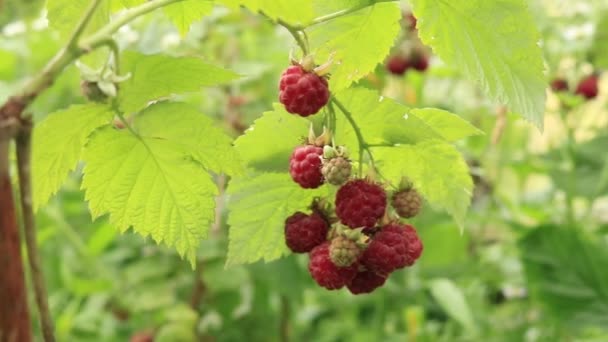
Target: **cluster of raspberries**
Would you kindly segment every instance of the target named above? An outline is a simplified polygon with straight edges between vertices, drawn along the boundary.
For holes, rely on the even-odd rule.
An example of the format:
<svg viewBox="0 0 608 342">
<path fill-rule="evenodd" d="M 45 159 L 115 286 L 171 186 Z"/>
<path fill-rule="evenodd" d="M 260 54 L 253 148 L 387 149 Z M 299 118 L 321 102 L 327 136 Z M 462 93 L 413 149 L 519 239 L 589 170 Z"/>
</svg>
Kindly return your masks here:
<svg viewBox="0 0 608 342">
<path fill-rule="evenodd" d="M 415 229 L 409 225 L 400 223 L 398 218 L 390 219 L 387 213 L 387 193 L 381 185 L 366 179 L 351 179 L 351 165 L 346 149 L 341 146 L 329 146 L 329 131 L 317 138 L 312 130 L 306 144 L 295 148 L 290 159 L 290 175 L 295 182 L 305 189 L 315 189 L 326 183 L 340 187 L 337 192 L 334 210 L 326 201 L 317 199 L 313 202 L 311 214 L 296 212 L 285 220 L 285 244 L 295 253 L 309 253 L 309 270 L 312 277 L 320 286 L 330 290 L 346 287 L 354 294 L 369 293 L 383 285 L 392 272 L 412 265 L 421 255 L 423 247 Z M 329 100 L 328 81 L 321 74 L 312 68 L 312 62 L 306 60 L 301 63 L 294 63 L 282 74 L 279 86 L 279 99 L 289 113 L 306 117 L 317 113 Z M 408 218 L 415 216 L 420 209 L 422 200 L 416 191 L 409 186 L 393 194 L 391 203 L 395 213 L 401 217 Z"/>
<path fill-rule="evenodd" d="M 387 195 L 383 187 L 376 183 L 366 179 L 351 179 L 340 187 L 336 195 L 335 204 L 335 211 L 321 201 L 315 201 L 311 207 L 312 213 L 297 212 L 285 220 L 285 238 L 287 246 L 295 253 L 309 253 L 309 271 L 313 279 L 321 286 L 331 291 L 346 286 L 352 294 L 369 293 L 382 286 L 393 271 L 410 266 L 420 257 L 423 247 L 415 229 L 411 225 L 400 223 L 398 219 L 388 219 L 386 214 L 387 208 Z M 421 198 L 414 189 L 404 189 L 393 194 L 391 203 L 397 214 L 410 217 L 418 213 L 421 203 Z"/>
</svg>

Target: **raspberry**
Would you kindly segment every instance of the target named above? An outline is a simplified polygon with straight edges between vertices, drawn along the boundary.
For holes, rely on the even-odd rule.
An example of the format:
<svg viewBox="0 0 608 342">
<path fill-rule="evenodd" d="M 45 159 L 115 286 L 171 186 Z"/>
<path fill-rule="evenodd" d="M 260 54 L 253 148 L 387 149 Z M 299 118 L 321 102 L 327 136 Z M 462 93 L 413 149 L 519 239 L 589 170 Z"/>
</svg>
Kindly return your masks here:
<svg viewBox="0 0 608 342">
<path fill-rule="evenodd" d="M 335 206 L 336 204 L 336 213 L 342 223 L 352 228 L 365 227 L 372 227 L 384 215 L 387 203 L 386 194 L 382 187 L 374 183 L 361 179 L 356 179 L 348 182 L 339 189 L 336 195 Z"/>
<path fill-rule="evenodd" d="M 346 182 L 350 176 L 352 167 L 350 162 L 346 158 L 342 157 L 336 157 L 329 159 L 323 159 L 321 171 L 323 175 L 325 180 L 330 184 L 339 186 Z"/>
<path fill-rule="evenodd" d="M 292 179 L 302 187 L 305 188 L 317 188 L 323 184 L 323 176 L 321 172 L 322 154 L 324 150 L 320 147 L 311 145 L 302 146 L 296 147 L 293 152 L 290 159 L 290 172 Z"/>
<path fill-rule="evenodd" d="M 99 87 L 97 82 L 83 80 L 81 83 L 81 89 L 82 93 L 87 100 L 95 102 L 101 102 L 106 101 L 108 97 Z"/>
<path fill-rule="evenodd" d="M 410 65 L 407 59 L 402 56 L 395 55 L 395 56 L 390 57 L 386 63 L 386 69 L 391 73 L 395 75 L 403 75 L 407 70 L 410 66 Z"/>
<path fill-rule="evenodd" d="M 413 31 L 417 29 L 417 20 L 413 13 L 409 13 L 407 14 L 406 14 L 405 18 L 407 26 L 410 31 Z"/>
<path fill-rule="evenodd" d="M 412 58 L 411 65 L 414 69 L 418 71 L 423 72 L 427 70 L 429 65 L 429 58 L 426 56 L 421 54 L 419 55 L 414 55 Z"/>
<path fill-rule="evenodd" d="M 360 259 L 361 263 L 369 270 L 381 275 L 386 276 L 395 270 L 412 265 L 419 257 L 423 248 L 422 244 L 417 235 L 415 230 L 410 225 L 401 225 L 397 223 L 391 223 L 386 225 L 378 232 L 375 235 Z"/>
<path fill-rule="evenodd" d="M 422 203 L 422 199 L 416 190 L 412 189 L 406 189 L 397 192 L 393 195 L 391 204 L 399 216 L 405 218 L 410 218 L 416 216 L 419 212 L 421 208 Z"/>
<path fill-rule="evenodd" d="M 569 87 L 567 81 L 563 79 L 559 78 L 557 78 L 553 80 L 550 85 L 551 89 L 555 92 L 563 92 L 568 91 Z"/>
<path fill-rule="evenodd" d="M 347 287 L 352 294 L 362 294 L 369 293 L 373 292 L 376 288 L 381 287 L 385 282 L 387 278 L 370 271 L 362 271 L 357 274 L 350 284 L 347 285 Z"/>
<path fill-rule="evenodd" d="M 581 80 L 578 85 L 575 94 L 581 95 L 587 99 L 591 99 L 595 98 L 598 94 L 599 90 L 598 89 L 598 77 L 595 75 L 591 75 Z"/>
<path fill-rule="evenodd" d="M 279 99 L 289 113 L 296 114 L 305 117 L 317 113 L 321 108 L 327 104 L 329 97 L 328 83 L 326 79 L 317 75 L 313 72 L 308 72 L 299 65 L 294 65 L 286 69 L 282 74 L 279 86 L 280 90 Z"/>
<path fill-rule="evenodd" d="M 331 240 L 330 247 L 330 257 L 333 263 L 337 266 L 342 267 L 346 267 L 351 265 L 356 262 L 361 254 L 361 249 L 357 246 L 356 242 L 346 237 L 342 236 L 338 236 Z"/>
<path fill-rule="evenodd" d="M 294 253 L 305 253 L 310 252 L 313 248 L 322 243 L 326 240 L 328 229 L 328 224 L 322 216 L 315 212 L 309 215 L 307 215 L 301 212 L 297 212 L 285 220 L 285 234 L 286 244 Z"/>
<path fill-rule="evenodd" d="M 317 246 L 310 252 L 309 271 L 314 280 L 321 286 L 326 288 L 329 290 L 339 289 L 350 283 L 357 273 L 358 264 L 354 264 L 348 267 L 338 267 L 330 260 L 330 242 L 326 242 Z"/>
</svg>

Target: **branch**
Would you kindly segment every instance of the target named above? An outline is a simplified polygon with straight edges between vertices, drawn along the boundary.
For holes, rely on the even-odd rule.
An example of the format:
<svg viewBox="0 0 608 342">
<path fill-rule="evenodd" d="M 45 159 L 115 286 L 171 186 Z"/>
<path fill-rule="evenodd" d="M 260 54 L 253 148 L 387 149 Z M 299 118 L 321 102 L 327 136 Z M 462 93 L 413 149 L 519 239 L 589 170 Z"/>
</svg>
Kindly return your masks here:
<svg viewBox="0 0 608 342">
<path fill-rule="evenodd" d="M 84 39 L 80 44 L 81 48 L 90 49 L 94 49 L 104 44 L 104 41 L 111 37 L 118 29 L 140 16 L 170 4 L 180 2 L 185 0 L 152 0 L 141 5 L 130 9 L 126 11 L 119 17 L 105 26 L 95 33 Z"/>
<path fill-rule="evenodd" d="M 79 39 L 92 17 L 101 0 L 92 0 L 91 4 L 85 13 L 81 20 L 77 25 L 73 33 L 69 39 L 66 45 L 68 49 L 75 49 L 77 45 Z"/>
<path fill-rule="evenodd" d="M 58 51 L 41 72 L 24 85 L 24 87 L 8 100 L 0 109 L 0 117 L 5 116 L 22 117 L 24 109 L 42 92 L 52 85 L 54 81 L 63 69 L 69 65 L 78 58 L 104 45 L 108 45 L 113 33 L 126 24 L 138 17 L 154 10 L 172 3 L 183 1 L 184 0 L 153 0 L 128 10 L 118 18 L 104 26 L 95 33 L 85 38 L 80 42 L 77 41 L 84 31 L 97 5 L 102 0 L 93 0 L 89 8 L 69 39 L 66 45 Z M 110 45 L 110 49 L 114 50 L 114 46 Z M 20 110 L 13 110 L 16 108 Z"/>
<path fill-rule="evenodd" d="M 25 119 L 21 129 L 17 136 L 17 162 L 19 178 L 20 197 L 21 203 L 25 237 L 29 263 L 42 329 L 45 342 L 54 342 L 53 324 L 48 305 L 47 292 L 39 256 L 36 236 L 35 219 L 32 201 L 32 192 L 30 167 L 31 149 L 31 136 L 32 122 Z"/>
</svg>

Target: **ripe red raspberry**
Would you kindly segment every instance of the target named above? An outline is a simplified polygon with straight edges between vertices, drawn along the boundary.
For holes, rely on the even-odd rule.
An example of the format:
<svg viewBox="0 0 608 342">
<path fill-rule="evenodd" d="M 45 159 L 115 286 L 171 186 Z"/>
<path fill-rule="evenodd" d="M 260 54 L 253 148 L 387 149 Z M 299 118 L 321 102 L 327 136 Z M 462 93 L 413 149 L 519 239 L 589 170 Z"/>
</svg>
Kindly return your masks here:
<svg viewBox="0 0 608 342">
<path fill-rule="evenodd" d="M 552 90 L 555 92 L 563 92 L 568 91 L 569 87 L 567 82 L 565 79 L 559 78 L 557 78 L 553 80 L 550 85 Z"/>
<path fill-rule="evenodd" d="M 399 216 L 405 218 L 410 218 L 416 216 L 419 212 L 421 208 L 422 204 L 422 199 L 416 190 L 410 188 L 396 192 L 392 197 L 392 201 L 391 203 L 393 207 Z"/>
<path fill-rule="evenodd" d="M 352 228 L 365 227 L 372 227 L 384 215 L 387 203 L 386 194 L 382 187 L 372 182 L 362 179 L 356 179 L 348 182 L 339 189 L 336 195 L 335 206 L 336 204 L 336 213 L 342 223 Z"/>
<path fill-rule="evenodd" d="M 321 170 L 323 148 L 313 145 L 297 146 L 293 152 L 290 159 L 290 175 L 294 181 L 304 188 L 317 188 L 323 184 L 323 176 Z"/>
<path fill-rule="evenodd" d="M 341 157 L 337 157 L 329 159 L 323 159 L 322 166 L 321 170 L 325 180 L 330 184 L 339 186 L 346 182 L 349 178 L 351 173 L 352 168 L 351 164 L 347 158 Z"/>
<path fill-rule="evenodd" d="M 296 213 L 287 218 L 285 222 L 285 236 L 286 244 L 294 253 L 305 253 L 309 252 L 315 247 L 326 241 L 326 237 L 328 232 L 329 226 L 325 219 L 319 214 L 315 212 L 309 215 L 297 211 Z"/>
<path fill-rule="evenodd" d="M 352 294 L 360 294 L 371 293 L 377 288 L 381 287 L 386 281 L 387 277 L 379 275 L 373 272 L 369 271 L 362 271 L 357 274 L 350 284 L 347 285 L 347 287 Z"/>
<path fill-rule="evenodd" d="M 386 69 L 391 73 L 395 75 L 401 75 L 405 74 L 405 73 L 410 66 L 410 65 L 407 59 L 402 56 L 396 55 L 390 57 L 389 58 L 386 63 Z"/>
<path fill-rule="evenodd" d="M 591 99 L 595 98 L 598 94 L 599 90 L 598 89 L 598 77 L 595 75 L 591 75 L 581 80 L 576 89 L 576 94 L 584 96 L 587 99 Z"/>
<path fill-rule="evenodd" d="M 418 71 L 423 72 L 427 70 L 429 65 L 429 60 L 428 56 L 422 54 L 418 54 L 413 56 L 411 62 L 410 60 L 411 65 L 414 69 Z"/>
<path fill-rule="evenodd" d="M 395 223 L 391 223 L 386 225 L 374 235 L 372 240 L 363 254 L 360 260 L 363 265 L 369 270 L 381 275 L 387 276 L 394 270 L 410 266 L 418 259 L 422 251 L 423 246 L 412 226 Z"/>
<path fill-rule="evenodd" d="M 349 284 L 356 275 L 358 266 L 356 263 L 347 267 L 338 267 L 331 261 L 330 254 L 330 242 L 328 241 L 316 247 L 310 252 L 309 271 L 314 280 L 321 286 L 326 288 L 329 290 L 339 289 L 348 284 Z"/>
<path fill-rule="evenodd" d="M 289 113 L 296 114 L 305 117 L 317 113 L 321 108 L 327 104 L 329 97 L 328 83 L 326 79 L 317 75 L 313 72 L 308 72 L 299 65 L 294 65 L 286 69 L 282 74 L 279 86 L 280 90 L 279 99 Z"/>
</svg>

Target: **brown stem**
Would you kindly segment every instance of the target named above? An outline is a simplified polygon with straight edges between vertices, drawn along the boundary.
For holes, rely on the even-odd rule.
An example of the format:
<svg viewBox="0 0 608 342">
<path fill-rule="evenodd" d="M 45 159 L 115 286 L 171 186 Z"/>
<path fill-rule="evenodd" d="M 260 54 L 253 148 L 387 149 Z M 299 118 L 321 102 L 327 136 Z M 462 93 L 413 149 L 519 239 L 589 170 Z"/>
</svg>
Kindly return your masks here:
<svg viewBox="0 0 608 342">
<path fill-rule="evenodd" d="M 499 143 L 502 136 L 505 130 L 507 123 L 507 109 L 505 106 L 501 106 L 497 112 L 497 116 L 495 125 L 492 132 L 492 138 L 491 140 L 493 145 L 497 145 Z"/>
<path fill-rule="evenodd" d="M 0 291 L 0 342 L 27 342 L 32 341 L 30 318 L 27 305 L 27 300 L 23 266 L 21 254 L 19 234 L 16 211 L 13 199 L 12 187 L 9 172 L 9 139 L 0 139 L 0 268 L 1 272 Z"/>
<path fill-rule="evenodd" d="M 16 139 L 17 147 L 17 158 L 20 194 L 25 237 L 31 276 L 34 288 L 36 301 L 38 307 L 44 340 L 46 342 L 54 342 L 53 323 L 48 305 L 46 288 L 39 255 L 36 236 L 35 217 L 32 202 L 31 169 L 30 159 L 31 157 L 31 121 L 25 121 Z"/>
<path fill-rule="evenodd" d="M 280 329 L 279 334 L 280 332 L 280 342 L 290 342 L 290 310 L 289 299 L 285 295 L 281 295 L 281 308 Z"/>
</svg>

